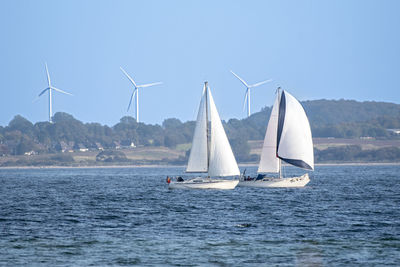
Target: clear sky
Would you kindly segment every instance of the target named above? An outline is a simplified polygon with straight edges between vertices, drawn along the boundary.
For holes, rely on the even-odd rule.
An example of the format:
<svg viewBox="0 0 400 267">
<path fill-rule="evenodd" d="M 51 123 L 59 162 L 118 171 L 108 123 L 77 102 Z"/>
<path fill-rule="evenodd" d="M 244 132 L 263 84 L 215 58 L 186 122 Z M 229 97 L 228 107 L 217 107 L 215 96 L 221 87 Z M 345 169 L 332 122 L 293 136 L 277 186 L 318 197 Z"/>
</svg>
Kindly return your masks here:
<svg viewBox="0 0 400 267">
<path fill-rule="evenodd" d="M 132 87 L 118 67 L 122 66 L 139 84 L 162 81 L 162 85 L 146 88 L 140 92 L 140 120 L 146 123 L 161 123 L 166 118 L 175 117 L 183 121 L 194 120 L 204 81 L 208 79 L 221 119 L 242 118 L 247 114 L 242 108 L 245 89 L 230 72 L 231 69 L 251 84 L 271 78 L 273 82 L 252 90 L 252 112 L 258 111 L 263 107 L 272 105 L 275 90 L 278 84 L 301 100 L 326 99 L 353 99 L 361 101 L 370 100 L 400 103 L 400 1 L 335 0 L 297 1 L 217 1 L 213 0 L 185 1 L 117 1 L 81 1 L 34 1 L 2 0 L 0 4 L 0 125 L 5 126 L 18 113 L 33 122 L 48 120 L 48 99 L 46 94 L 36 102 L 31 103 L 47 85 L 44 65 L 47 61 L 53 85 L 75 95 L 71 96 L 55 93 L 53 100 L 53 112 L 64 111 L 84 122 L 98 122 L 112 126 L 127 114 L 134 116 L 134 109 L 126 112 Z"/>
</svg>

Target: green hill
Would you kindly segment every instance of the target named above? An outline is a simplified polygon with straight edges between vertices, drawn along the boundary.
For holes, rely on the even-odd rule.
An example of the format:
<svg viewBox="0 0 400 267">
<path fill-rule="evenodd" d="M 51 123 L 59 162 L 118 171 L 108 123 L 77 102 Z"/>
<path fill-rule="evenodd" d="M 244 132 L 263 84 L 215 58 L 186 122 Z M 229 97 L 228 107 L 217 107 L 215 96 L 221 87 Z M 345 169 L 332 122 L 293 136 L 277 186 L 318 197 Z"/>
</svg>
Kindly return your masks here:
<svg viewBox="0 0 400 267">
<path fill-rule="evenodd" d="M 304 101 L 302 104 L 308 116 L 314 137 L 356 138 L 362 137 L 389 138 L 393 137 L 387 129 L 400 129 L 400 104 L 381 102 L 359 102 L 352 100 L 314 100 L 312 101 Z M 243 124 L 242 126 L 247 125 L 258 130 L 260 134 L 265 132 L 267 121 L 272 108 L 266 106 L 262 111 L 255 113 L 247 119 L 242 120 Z M 252 139 L 261 139 L 259 137 Z"/>
</svg>

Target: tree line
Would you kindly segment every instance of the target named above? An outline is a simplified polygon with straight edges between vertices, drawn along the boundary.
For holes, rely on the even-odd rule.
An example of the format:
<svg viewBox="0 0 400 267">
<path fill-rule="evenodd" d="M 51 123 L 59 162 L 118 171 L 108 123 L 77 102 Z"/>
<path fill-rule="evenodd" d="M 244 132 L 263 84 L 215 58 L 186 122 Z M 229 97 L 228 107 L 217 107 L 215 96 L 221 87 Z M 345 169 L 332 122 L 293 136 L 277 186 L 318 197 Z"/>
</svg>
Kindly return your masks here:
<svg viewBox="0 0 400 267">
<path fill-rule="evenodd" d="M 127 116 L 121 118 L 120 122 L 111 127 L 97 123 L 84 123 L 76 119 L 72 115 L 58 111 L 53 118 L 53 123 L 45 122 L 39 122 L 34 124 L 25 118 L 19 115 L 15 116 L 6 127 L 0 127 L 0 155 L 21 155 L 31 152 L 40 154 L 60 152 L 64 150 L 97 149 L 110 149 L 134 146 L 164 146 L 173 148 L 180 144 L 187 144 L 191 143 L 195 125 L 195 121 L 190 121 L 183 123 L 179 120 L 174 118 L 164 120 L 163 125 L 154 125 L 142 123 L 137 123 L 133 117 Z M 232 127 L 227 127 L 230 129 L 232 146 L 239 156 L 242 154 L 246 155 L 250 150 L 247 144 L 247 139 L 239 140 L 239 136 L 235 134 Z"/>
<path fill-rule="evenodd" d="M 385 147 L 377 149 L 363 150 L 360 146 L 356 145 L 349 145 L 345 146 L 335 147 L 330 147 L 324 150 L 320 150 L 316 149 L 314 151 L 315 158 L 315 162 L 330 162 L 334 163 L 349 162 L 400 162 L 400 148 L 396 147 Z"/>
<path fill-rule="evenodd" d="M 17 115 L 4 127 L 0 126 L 0 155 L 21 155 L 32 152 L 41 154 L 54 153 L 65 150 L 90 149 L 110 149 L 127 146 L 164 146 L 173 148 L 181 144 L 191 144 L 195 125 L 194 121 L 183 122 L 175 118 L 170 118 L 163 121 L 162 125 L 139 123 L 132 117 L 128 116 L 122 117 L 118 123 L 113 126 L 102 125 L 98 123 L 84 123 L 76 119 L 70 114 L 59 112 L 53 116 L 53 123 L 45 122 L 32 123 L 24 117 Z M 344 100 L 333 101 L 329 100 L 315 100 L 302 103 L 308 115 L 314 137 L 354 138 L 365 137 L 371 137 L 385 139 L 399 137 L 386 129 L 400 129 L 400 105 L 388 103 L 370 102 L 360 102 Z M 244 119 L 231 119 L 223 124 L 233 150 L 238 161 L 256 161 L 255 155 L 250 155 L 248 140 L 263 140 L 272 107 L 265 107 L 259 112 L 253 114 L 249 117 Z"/>
</svg>

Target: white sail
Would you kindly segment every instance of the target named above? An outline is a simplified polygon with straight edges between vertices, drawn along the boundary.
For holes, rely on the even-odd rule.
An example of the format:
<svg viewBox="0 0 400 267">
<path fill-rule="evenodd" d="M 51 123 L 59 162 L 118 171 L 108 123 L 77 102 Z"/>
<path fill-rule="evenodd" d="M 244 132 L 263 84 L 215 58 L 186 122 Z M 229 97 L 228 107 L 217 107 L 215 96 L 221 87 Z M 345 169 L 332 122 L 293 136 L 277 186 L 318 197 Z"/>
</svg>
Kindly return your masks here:
<svg viewBox="0 0 400 267">
<path fill-rule="evenodd" d="M 232 176 L 239 175 L 240 173 L 239 169 L 223 127 L 210 90 L 208 88 L 208 93 L 210 109 L 211 130 L 210 141 L 209 169 L 208 172 L 209 176 Z"/>
<path fill-rule="evenodd" d="M 207 109 L 206 92 L 206 88 L 204 87 L 202 96 L 198 112 L 196 124 L 193 138 L 192 145 L 187 167 L 186 172 L 207 172 L 208 170 L 207 132 L 207 125 L 208 121 L 206 109 Z"/>
<path fill-rule="evenodd" d="M 313 145 L 311 131 L 308 119 L 304 110 L 300 103 L 291 95 L 285 91 L 283 91 L 281 97 L 279 110 L 278 127 L 278 137 L 277 135 L 278 146 L 277 153 L 279 158 L 292 165 L 303 168 L 313 170 L 314 166 Z"/>
<path fill-rule="evenodd" d="M 279 101 L 279 96 L 280 92 L 278 92 L 273 106 L 267 128 L 264 140 L 258 171 L 258 173 L 272 172 L 275 173 L 279 172 L 279 159 L 276 154 L 277 146 L 277 127 L 278 123 Z"/>
</svg>

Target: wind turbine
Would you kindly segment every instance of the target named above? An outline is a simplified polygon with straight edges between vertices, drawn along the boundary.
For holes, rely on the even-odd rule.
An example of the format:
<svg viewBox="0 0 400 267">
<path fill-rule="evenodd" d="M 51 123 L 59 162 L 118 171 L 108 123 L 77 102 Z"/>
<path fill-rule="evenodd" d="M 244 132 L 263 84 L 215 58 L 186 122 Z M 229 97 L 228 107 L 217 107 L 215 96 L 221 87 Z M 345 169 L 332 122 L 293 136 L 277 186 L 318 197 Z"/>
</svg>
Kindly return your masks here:
<svg viewBox="0 0 400 267">
<path fill-rule="evenodd" d="M 246 89 L 243 105 L 243 110 L 247 99 L 247 115 L 249 118 L 250 114 L 250 90 L 251 88 L 259 86 L 268 82 L 272 81 L 272 79 L 267 80 L 257 83 L 250 85 L 249 85 L 241 78 L 231 70 L 231 73 L 237 78 L 245 85 Z"/>
<path fill-rule="evenodd" d="M 152 86 L 160 84 L 162 84 L 162 82 L 157 82 L 148 84 L 138 85 L 135 82 L 127 73 L 121 66 L 120 68 L 122 72 L 123 72 L 133 85 L 135 89 L 134 90 L 132 93 L 127 110 L 128 112 L 132 102 L 132 100 L 136 94 L 136 121 L 139 122 L 139 102 L 138 98 L 139 88 L 143 88 Z"/>
<path fill-rule="evenodd" d="M 51 85 L 51 82 L 49 73 L 47 65 L 47 63 L 45 63 L 46 73 L 47 73 L 48 87 L 42 91 L 34 101 L 35 101 L 42 95 L 47 91 L 49 92 L 49 122 L 52 123 L 52 90 L 58 91 L 58 92 L 73 96 L 69 93 L 55 87 Z"/>
</svg>

